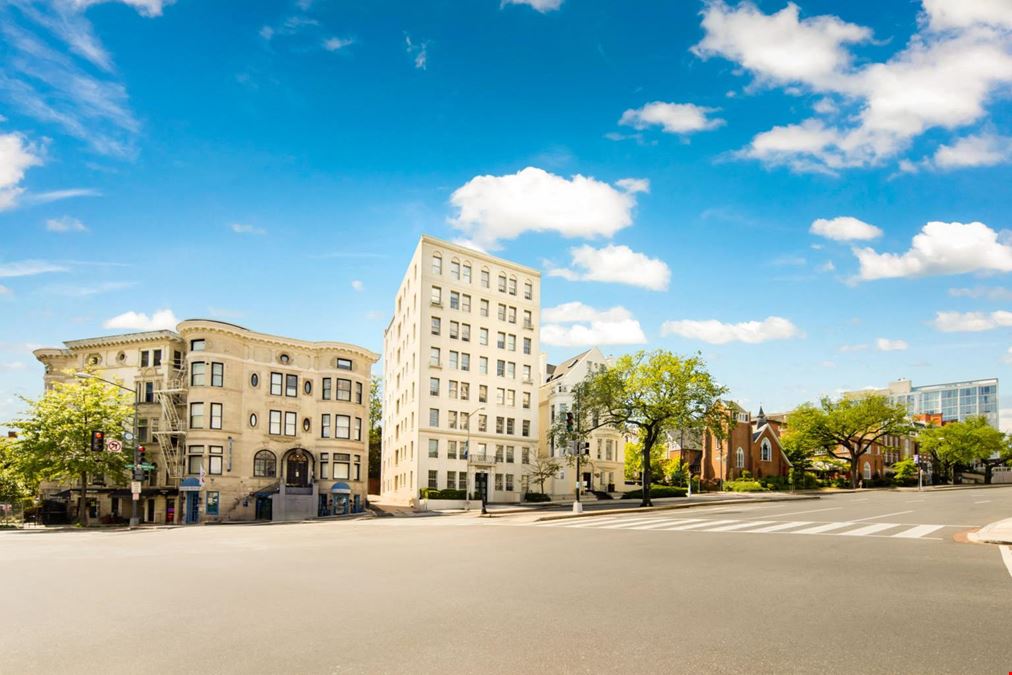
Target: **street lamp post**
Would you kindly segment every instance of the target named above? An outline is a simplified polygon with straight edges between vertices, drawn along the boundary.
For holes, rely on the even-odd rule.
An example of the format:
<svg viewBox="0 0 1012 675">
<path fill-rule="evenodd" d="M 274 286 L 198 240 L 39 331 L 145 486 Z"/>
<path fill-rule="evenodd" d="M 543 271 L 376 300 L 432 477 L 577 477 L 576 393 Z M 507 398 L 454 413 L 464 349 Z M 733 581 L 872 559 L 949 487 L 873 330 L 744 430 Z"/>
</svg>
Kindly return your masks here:
<svg viewBox="0 0 1012 675">
<path fill-rule="evenodd" d="M 139 480 L 143 475 L 139 466 L 138 441 L 137 437 L 138 427 L 138 403 L 136 392 L 120 384 L 86 372 L 76 372 L 75 377 L 82 379 L 95 379 L 118 388 L 131 394 L 133 398 L 133 423 L 131 432 L 133 449 L 133 480 Z M 138 511 L 139 495 L 131 494 L 131 515 L 129 525 L 130 529 L 136 528 L 139 524 L 139 515 Z"/>
<path fill-rule="evenodd" d="M 484 410 L 484 406 L 480 406 L 470 413 L 468 415 L 466 427 L 465 457 L 465 483 L 464 487 L 465 495 L 465 511 L 469 511 L 469 493 L 468 489 L 469 477 L 470 453 L 470 427 L 473 416 L 480 411 Z M 482 502 L 482 515 L 487 514 L 484 496 Z"/>
</svg>

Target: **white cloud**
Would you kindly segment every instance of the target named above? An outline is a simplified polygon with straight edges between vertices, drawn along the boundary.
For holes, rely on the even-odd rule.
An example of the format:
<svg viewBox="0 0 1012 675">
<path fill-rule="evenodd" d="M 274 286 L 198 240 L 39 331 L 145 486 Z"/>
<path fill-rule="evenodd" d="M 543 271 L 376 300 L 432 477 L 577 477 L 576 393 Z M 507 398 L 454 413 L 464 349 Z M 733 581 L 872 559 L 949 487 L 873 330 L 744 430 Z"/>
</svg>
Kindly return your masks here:
<svg viewBox="0 0 1012 675">
<path fill-rule="evenodd" d="M 20 202 L 26 205 L 31 205 L 44 204 L 62 200 L 83 197 L 94 197 L 101 196 L 100 192 L 96 190 L 87 188 L 73 188 L 69 189 L 65 189 L 42 192 L 32 192 L 24 194 Z"/>
<path fill-rule="evenodd" d="M 131 281 L 116 281 L 114 282 L 101 282 L 89 285 L 75 284 L 62 284 L 48 285 L 42 289 L 44 292 L 62 296 L 76 298 L 87 297 L 122 290 L 136 286 L 138 283 Z"/>
<path fill-rule="evenodd" d="M 265 40 L 269 41 L 273 38 L 274 34 L 274 28 L 268 25 L 261 26 L 259 33 L 260 37 Z"/>
<path fill-rule="evenodd" d="M 830 219 L 817 219 L 810 225 L 810 233 L 837 241 L 868 240 L 877 238 L 883 235 L 882 229 L 850 216 L 843 216 Z"/>
<path fill-rule="evenodd" d="M 693 50 L 704 59 L 716 55 L 736 62 L 755 75 L 757 85 L 782 86 L 786 93 L 816 93 L 834 97 L 832 106 L 822 97 L 812 106 L 816 117 L 758 134 L 739 155 L 801 171 L 834 173 L 847 168 L 879 165 L 906 151 L 914 138 L 933 128 L 954 129 L 974 123 L 986 116 L 985 106 L 994 93 L 1012 81 L 1012 62 L 1005 0 L 946 0 L 936 0 L 925 6 L 930 20 L 926 20 L 905 46 L 885 61 L 854 65 L 850 46 L 871 40 L 871 30 L 826 15 L 799 20 L 799 8 L 792 3 L 776 14 L 766 15 L 749 1 L 732 7 L 720 0 L 712 0 L 704 11 L 703 27 L 707 35 Z M 905 170 L 915 170 L 915 164 L 903 159 Z M 857 114 L 841 113 L 854 108 Z"/>
<path fill-rule="evenodd" d="M 849 344 L 845 345 L 842 345 L 839 349 L 840 352 L 845 353 L 849 353 L 862 351 L 866 351 L 868 348 L 868 344 Z"/>
<path fill-rule="evenodd" d="M 23 135 L 16 133 L 0 134 L 0 211 L 13 207 L 24 190 L 20 184 L 27 170 L 32 167 L 43 164 L 37 149 L 28 143 Z"/>
<path fill-rule="evenodd" d="M 936 151 L 933 158 L 933 166 L 942 169 L 956 169 L 960 168 L 993 166 L 1008 162 L 1012 157 L 1012 139 L 988 134 L 969 136 L 959 139 L 953 145 L 942 145 Z"/>
<path fill-rule="evenodd" d="M 707 118 L 708 113 L 716 112 L 716 109 L 698 106 L 690 103 L 684 104 L 655 101 L 646 104 L 638 109 L 629 109 L 624 112 L 619 120 L 619 124 L 632 126 L 637 129 L 641 130 L 653 125 L 661 126 L 666 133 L 682 134 L 715 129 L 725 124 L 724 120 L 717 118 Z"/>
<path fill-rule="evenodd" d="M 950 297 L 962 297 L 974 299 L 986 299 L 996 301 L 1005 301 L 1012 300 L 1012 289 L 996 287 L 984 287 L 981 286 L 972 288 L 953 288 L 949 289 L 948 293 Z"/>
<path fill-rule="evenodd" d="M 876 348 L 880 351 L 903 351 L 907 349 L 909 345 L 906 341 L 897 339 L 896 340 L 884 338 L 878 338 L 876 341 Z"/>
<path fill-rule="evenodd" d="M 1001 327 L 1012 327 L 1012 312 L 999 310 L 988 313 L 982 312 L 970 312 L 964 313 L 953 311 L 937 311 L 933 324 L 936 329 L 943 332 L 975 332 L 986 331 Z"/>
<path fill-rule="evenodd" d="M 412 40 L 410 36 L 405 35 L 406 52 L 413 57 L 413 61 L 415 69 L 427 70 L 427 52 L 428 42 L 423 42 L 419 43 Z"/>
<path fill-rule="evenodd" d="M 913 239 L 911 249 L 902 254 L 878 253 L 871 248 L 855 248 L 854 252 L 860 263 L 859 277 L 864 280 L 993 271 L 1000 272 L 1012 272 L 1012 247 L 1000 239 L 998 233 L 980 222 L 960 223 L 929 222 Z"/>
<path fill-rule="evenodd" d="M 111 1 L 120 2 L 134 8 L 141 14 L 145 16 L 152 17 L 161 15 L 165 6 L 173 4 L 175 0 L 71 0 L 72 5 L 81 9 L 85 9 L 90 6 Z"/>
<path fill-rule="evenodd" d="M 618 306 L 605 310 L 598 310 L 579 302 L 571 302 L 543 310 L 542 315 L 541 340 L 543 344 L 568 347 L 578 346 L 642 344 L 646 342 L 646 337 L 639 323 L 626 308 Z"/>
<path fill-rule="evenodd" d="M 232 232 L 237 234 L 264 235 L 266 234 L 266 229 L 247 224 L 234 223 L 229 226 Z"/>
<path fill-rule="evenodd" d="M 64 272 L 68 271 L 67 267 L 62 265 L 43 260 L 24 260 L 7 263 L 0 263 L 0 278 L 4 278 L 28 276 L 54 272 Z"/>
<path fill-rule="evenodd" d="M 351 288 L 357 292 L 362 292 L 364 289 L 364 283 L 360 280 L 353 280 L 351 283 Z"/>
<path fill-rule="evenodd" d="M 662 324 L 661 335 L 678 335 L 686 338 L 699 340 L 712 344 L 724 344 L 732 342 L 741 342 L 753 344 L 774 340 L 781 340 L 802 337 L 802 333 L 795 324 L 783 317 L 771 316 L 761 321 L 752 321 L 737 323 L 726 323 L 715 320 L 689 320 L 667 321 Z"/>
<path fill-rule="evenodd" d="M 64 216 L 59 218 L 52 218 L 47 220 L 45 225 L 47 230 L 51 232 L 63 233 L 76 232 L 84 232 L 89 229 L 78 219 L 68 216 Z"/>
<path fill-rule="evenodd" d="M 355 40 L 332 37 L 323 41 L 323 46 L 325 50 L 333 52 L 333 51 L 337 51 L 353 44 Z"/>
<path fill-rule="evenodd" d="M 512 5 L 527 5 L 541 13 L 557 10 L 561 7 L 563 0 L 502 0 L 501 6 Z"/>
<path fill-rule="evenodd" d="M 835 271 L 836 267 L 833 261 L 826 261 L 818 267 L 818 271 L 826 273 Z"/>
<path fill-rule="evenodd" d="M 647 193 L 650 189 L 650 183 L 648 179 L 640 178 L 624 178 L 616 181 L 615 185 L 624 191 L 631 194 L 638 193 Z"/>
<path fill-rule="evenodd" d="M 19 361 L 12 361 L 10 362 L 0 362 L 0 371 L 7 371 L 22 370 L 26 368 L 26 366 L 23 362 Z"/>
<path fill-rule="evenodd" d="M 670 270 L 665 262 L 631 250 L 628 246 L 611 244 L 597 249 L 588 244 L 570 249 L 572 260 L 570 268 L 549 269 L 549 275 L 561 277 L 571 281 L 591 281 L 621 283 L 659 291 L 668 289 L 670 277 Z"/>
<path fill-rule="evenodd" d="M 621 186 L 617 189 L 609 184 L 579 174 L 567 179 L 534 167 L 528 167 L 516 173 L 502 176 L 476 176 L 452 193 L 450 202 L 458 211 L 456 217 L 450 219 L 450 224 L 478 247 L 487 250 L 497 249 L 500 241 L 513 239 L 526 232 L 554 232 L 569 238 L 610 237 L 632 223 L 632 211 L 636 204 L 635 191 Z M 627 178 L 625 186 L 631 185 Z"/>
<path fill-rule="evenodd" d="M 116 316 L 104 322 L 103 327 L 113 329 L 124 329 L 145 331 L 164 330 L 174 330 L 179 322 L 171 309 L 161 309 L 154 312 L 150 317 L 146 314 L 130 311 Z"/>
</svg>

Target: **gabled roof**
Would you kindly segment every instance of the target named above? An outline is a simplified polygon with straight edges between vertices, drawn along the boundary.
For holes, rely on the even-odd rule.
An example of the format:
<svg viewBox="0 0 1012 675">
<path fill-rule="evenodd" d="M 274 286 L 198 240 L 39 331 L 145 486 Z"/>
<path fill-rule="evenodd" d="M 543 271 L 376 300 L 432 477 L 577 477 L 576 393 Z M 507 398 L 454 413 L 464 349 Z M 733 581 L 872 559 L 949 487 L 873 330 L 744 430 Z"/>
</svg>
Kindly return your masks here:
<svg viewBox="0 0 1012 675">
<path fill-rule="evenodd" d="M 587 350 L 567 360 L 556 366 L 548 366 L 549 377 L 545 380 L 548 382 L 564 377 L 582 358 L 589 354 L 591 350 Z"/>
<path fill-rule="evenodd" d="M 783 457 L 789 466 L 793 466 L 792 462 L 789 459 L 784 451 L 778 435 L 771 424 L 767 423 L 756 428 L 752 435 L 752 443 L 756 444 L 768 429 L 770 436 Z"/>
</svg>

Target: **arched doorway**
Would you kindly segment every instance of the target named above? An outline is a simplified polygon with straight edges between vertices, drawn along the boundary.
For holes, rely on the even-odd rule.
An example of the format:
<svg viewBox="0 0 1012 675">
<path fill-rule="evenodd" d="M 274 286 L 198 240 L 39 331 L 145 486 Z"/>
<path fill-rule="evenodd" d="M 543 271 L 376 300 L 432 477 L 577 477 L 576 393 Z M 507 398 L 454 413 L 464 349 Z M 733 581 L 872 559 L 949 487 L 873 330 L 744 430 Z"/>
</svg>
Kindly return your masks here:
<svg viewBox="0 0 1012 675">
<path fill-rule="evenodd" d="M 286 487 L 293 487 L 300 488 L 309 487 L 311 482 L 310 458 L 307 452 L 301 449 L 297 449 L 290 452 L 287 456 L 285 462 L 285 483 Z"/>
</svg>

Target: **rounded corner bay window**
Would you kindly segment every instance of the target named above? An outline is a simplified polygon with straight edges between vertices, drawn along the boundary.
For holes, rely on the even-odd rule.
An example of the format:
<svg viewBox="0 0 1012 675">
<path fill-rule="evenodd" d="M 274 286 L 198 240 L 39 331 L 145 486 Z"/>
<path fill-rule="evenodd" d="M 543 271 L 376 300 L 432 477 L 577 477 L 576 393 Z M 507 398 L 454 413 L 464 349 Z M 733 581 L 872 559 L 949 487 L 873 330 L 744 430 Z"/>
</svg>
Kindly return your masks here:
<svg viewBox="0 0 1012 675">
<path fill-rule="evenodd" d="M 256 373 L 252 373 L 250 377 L 250 385 L 254 388 L 258 386 L 259 382 L 259 375 Z"/>
<path fill-rule="evenodd" d="M 251 413 L 249 417 L 249 421 L 250 427 L 254 428 L 257 426 L 258 418 L 256 414 L 257 413 Z"/>
<path fill-rule="evenodd" d="M 311 422 L 310 420 L 307 416 L 303 421 L 303 430 L 307 432 L 310 431 L 311 427 Z"/>
<path fill-rule="evenodd" d="M 288 364 L 290 361 L 290 357 L 287 353 L 283 353 L 279 355 L 279 359 L 280 363 L 284 364 Z"/>
<path fill-rule="evenodd" d="M 308 379 L 306 379 L 304 383 L 304 393 L 308 395 L 312 393 L 312 381 Z"/>
<path fill-rule="evenodd" d="M 269 450 L 264 449 L 257 452 L 254 457 L 254 477 L 275 477 L 277 474 L 277 463 L 275 454 Z"/>
</svg>

